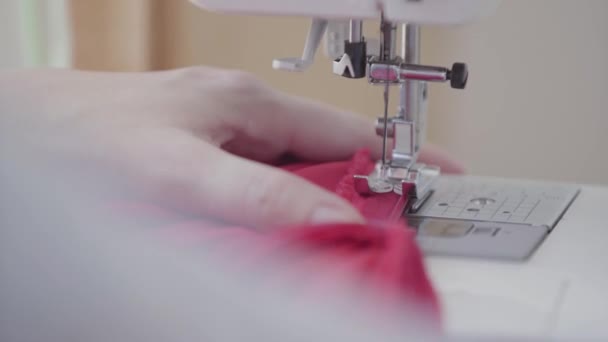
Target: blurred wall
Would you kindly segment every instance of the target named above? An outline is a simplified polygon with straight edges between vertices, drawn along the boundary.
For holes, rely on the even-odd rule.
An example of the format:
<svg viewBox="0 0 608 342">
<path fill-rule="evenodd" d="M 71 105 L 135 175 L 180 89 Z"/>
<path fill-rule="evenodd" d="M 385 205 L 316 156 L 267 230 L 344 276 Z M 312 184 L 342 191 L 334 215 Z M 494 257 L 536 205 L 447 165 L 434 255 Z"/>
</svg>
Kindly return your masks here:
<svg viewBox="0 0 608 342">
<path fill-rule="evenodd" d="M 155 0 L 69 0 L 72 17 L 72 30 L 75 44 L 73 52 L 74 66 L 79 69 L 117 71 L 143 71 L 153 68 L 152 57 L 152 19 Z"/>
<path fill-rule="evenodd" d="M 57 67 L 65 67 L 71 64 L 71 42 L 69 15 L 66 4 L 66 0 L 1 0 L 0 5 L 0 68 L 48 66 Z"/>
<path fill-rule="evenodd" d="M 496 16 L 490 20 L 453 30 L 431 29 L 426 38 L 426 62 L 445 64 L 457 59 L 467 61 L 471 69 L 471 82 L 466 92 L 455 92 L 443 87 L 433 87 L 430 120 L 430 139 L 444 146 L 469 165 L 474 173 L 608 184 L 608 108 L 605 103 L 608 96 L 608 0 L 504 0 Z"/>
<path fill-rule="evenodd" d="M 432 28 L 423 30 L 423 63 L 449 65 L 455 61 L 468 62 L 471 69 L 470 85 L 466 91 L 454 91 L 443 85 L 432 85 L 429 115 L 429 140 L 443 146 L 465 162 L 474 174 L 536 178 L 608 184 L 608 160 L 602 150 L 608 147 L 608 137 L 604 132 L 608 127 L 604 98 L 608 93 L 607 79 L 608 72 L 608 0 L 505 0 L 494 18 L 454 29 Z M 76 65 L 89 69 L 132 70 L 163 69 L 201 64 L 248 70 L 285 91 L 312 98 L 371 116 L 377 116 L 381 110 L 381 89 L 367 85 L 365 81 L 352 81 L 331 75 L 329 62 L 321 54 L 311 72 L 300 74 L 277 72 L 271 69 L 272 58 L 301 54 L 309 20 L 298 18 L 227 16 L 198 10 L 186 0 L 99 0 L 72 0 L 79 25 L 74 26 L 80 42 L 76 47 Z M 97 19 L 78 18 L 78 12 L 93 15 Z"/>
<path fill-rule="evenodd" d="M 20 22 L 19 12 L 20 10 L 18 2 L 14 1 L 0 1 L 0 68 L 4 68 L 12 66 L 20 66 L 24 57 L 24 50 L 22 36 L 23 34 Z"/>
</svg>

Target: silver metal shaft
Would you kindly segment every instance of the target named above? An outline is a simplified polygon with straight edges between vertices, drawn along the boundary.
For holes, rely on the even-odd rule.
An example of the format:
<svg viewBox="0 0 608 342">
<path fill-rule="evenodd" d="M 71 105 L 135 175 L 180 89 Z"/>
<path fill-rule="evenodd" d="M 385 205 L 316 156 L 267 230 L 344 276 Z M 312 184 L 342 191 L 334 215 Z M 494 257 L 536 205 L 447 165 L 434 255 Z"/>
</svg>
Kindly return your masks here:
<svg viewBox="0 0 608 342">
<path fill-rule="evenodd" d="M 356 20 L 352 19 L 354 20 L 350 20 L 350 25 L 349 40 L 351 43 L 355 43 L 360 42 L 363 40 L 363 24 L 362 20 Z"/>
<path fill-rule="evenodd" d="M 406 79 L 400 86 L 400 101 L 399 116 L 409 121 L 416 122 L 419 107 L 419 83 L 410 79 Z M 402 49 L 401 54 L 405 64 L 416 65 L 420 64 L 420 29 L 418 25 L 410 24 L 403 24 L 402 31 Z M 447 70 L 440 69 L 436 70 L 437 75 L 433 76 L 433 70 L 430 68 L 425 68 L 429 70 L 421 70 L 417 72 L 416 70 L 411 70 L 411 75 L 404 75 L 404 77 L 413 76 L 418 73 L 422 76 L 433 80 L 447 78 Z"/>
<path fill-rule="evenodd" d="M 384 61 L 390 61 L 395 57 L 396 41 L 396 25 L 386 21 L 382 15 L 381 22 L 381 37 L 382 35 L 381 43 L 382 45 L 380 53 L 380 59 Z M 389 122 L 388 118 L 389 94 L 389 82 L 386 81 L 383 94 L 384 106 L 384 122 L 383 133 L 382 156 L 382 160 L 383 170 L 387 168 L 388 165 L 387 156 L 388 126 Z M 386 73 L 388 73 L 390 69 L 387 64 Z"/>
<path fill-rule="evenodd" d="M 389 95 L 389 84 L 390 83 L 386 82 L 383 94 L 384 104 L 384 129 L 383 133 L 382 156 L 382 163 L 385 167 L 388 163 L 386 157 L 387 153 L 388 129 L 388 117 Z"/>
<path fill-rule="evenodd" d="M 421 117 L 422 97 L 422 83 L 413 79 L 418 78 L 427 81 L 446 81 L 448 78 L 448 70 L 443 68 L 438 68 L 420 67 L 420 40 L 421 34 L 419 25 L 413 24 L 404 24 L 402 27 L 402 57 L 405 64 L 419 67 L 401 73 L 405 80 L 400 86 L 400 100 L 398 116 L 406 121 L 413 124 L 413 128 L 411 134 L 411 139 L 406 146 L 399 146 L 395 143 L 394 148 L 397 152 L 402 151 L 409 151 L 410 164 L 416 163 L 420 144 L 424 134 L 424 118 Z"/>
</svg>

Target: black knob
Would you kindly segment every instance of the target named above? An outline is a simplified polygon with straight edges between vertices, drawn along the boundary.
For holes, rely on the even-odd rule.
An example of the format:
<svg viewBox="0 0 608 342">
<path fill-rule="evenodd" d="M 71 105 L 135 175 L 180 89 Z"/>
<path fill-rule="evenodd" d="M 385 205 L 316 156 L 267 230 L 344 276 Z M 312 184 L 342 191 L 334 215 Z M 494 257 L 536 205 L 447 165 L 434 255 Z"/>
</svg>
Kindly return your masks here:
<svg viewBox="0 0 608 342">
<path fill-rule="evenodd" d="M 468 66 L 464 63 L 454 63 L 450 72 L 449 75 L 451 87 L 455 89 L 465 89 L 468 79 Z"/>
<path fill-rule="evenodd" d="M 350 60 L 352 68 L 353 73 L 352 75 L 349 69 L 344 69 L 344 72 L 341 76 L 349 78 L 362 78 L 366 77 L 367 67 L 367 44 L 365 41 L 357 42 L 353 42 L 345 41 L 345 55 L 347 55 Z M 334 62 L 337 63 L 341 63 L 341 59 L 339 59 Z"/>
</svg>

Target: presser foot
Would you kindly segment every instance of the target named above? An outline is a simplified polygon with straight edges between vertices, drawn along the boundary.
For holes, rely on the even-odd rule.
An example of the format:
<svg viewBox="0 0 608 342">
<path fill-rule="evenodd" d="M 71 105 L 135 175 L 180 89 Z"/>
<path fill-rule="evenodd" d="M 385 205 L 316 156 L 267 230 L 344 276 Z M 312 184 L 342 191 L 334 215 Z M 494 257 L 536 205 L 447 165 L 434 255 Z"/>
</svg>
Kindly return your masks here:
<svg viewBox="0 0 608 342">
<path fill-rule="evenodd" d="M 409 168 L 402 168 L 385 165 L 381 162 L 377 162 L 374 171 L 369 175 L 354 175 L 355 189 L 359 194 L 367 196 L 375 194 L 380 194 L 393 192 L 402 196 L 406 196 L 411 199 L 416 199 L 411 209 L 416 210 L 429 198 L 433 191 L 433 185 L 440 175 L 440 168 L 423 164 L 415 164 Z"/>
</svg>

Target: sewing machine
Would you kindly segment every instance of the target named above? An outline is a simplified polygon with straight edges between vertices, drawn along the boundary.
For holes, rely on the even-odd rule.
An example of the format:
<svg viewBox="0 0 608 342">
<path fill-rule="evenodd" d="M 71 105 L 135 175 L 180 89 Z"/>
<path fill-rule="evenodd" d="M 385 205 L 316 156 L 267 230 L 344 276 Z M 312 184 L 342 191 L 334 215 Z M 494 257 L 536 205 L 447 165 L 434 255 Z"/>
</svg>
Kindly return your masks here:
<svg viewBox="0 0 608 342">
<path fill-rule="evenodd" d="M 428 82 L 445 82 L 457 90 L 465 88 L 468 80 L 468 69 L 465 63 L 454 63 L 450 68 L 424 65 L 420 60 L 420 33 L 422 25 L 445 25 L 460 24 L 493 14 L 501 0 L 378 0 L 333 1 L 321 0 L 297 1 L 274 0 L 193 0 L 197 5 L 216 11 L 276 15 L 292 15 L 313 17 L 302 56 L 273 60 L 272 67 L 278 70 L 305 71 L 313 64 L 318 47 L 325 41 L 325 52 L 330 57 L 331 71 L 339 77 L 365 80 L 370 84 L 383 88 L 383 116 L 377 119 L 374 129 L 383 139 L 383 155 L 372 174 L 355 176 L 356 190 L 370 196 L 378 193 L 393 192 L 408 197 L 410 205 L 405 214 L 417 232 L 417 239 L 426 256 L 429 271 L 443 300 L 448 331 L 455 334 L 482 334 L 533 337 L 579 337 L 582 333 L 608 337 L 607 322 L 593 323 L 588 317 L 608 317 L 608 302 L 602 296 L 608 281 L 588 261 L 608 259 L 601 242 L 608 237 L 603 228 L 601 203 L 608 201 L 608 191 L 572 185 L 468 176 L 442 176 L 439 167 L 417 163 L 418 152 L 424 141 Z M 363 36 L 363 23 L 367 19 L 380 20 L 377 38 Z M 390 115 L 388 92 L 391 86 L 399 86 L 399 105 L 394 115 Z M 401 52 L 397 53 L 400 27 Z"/>
</svg>

